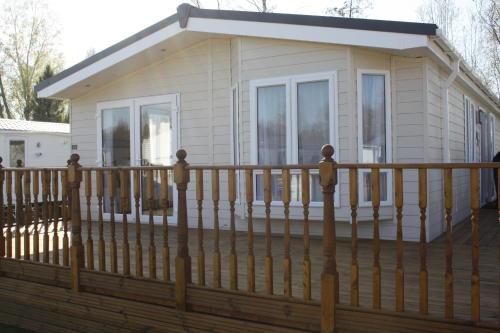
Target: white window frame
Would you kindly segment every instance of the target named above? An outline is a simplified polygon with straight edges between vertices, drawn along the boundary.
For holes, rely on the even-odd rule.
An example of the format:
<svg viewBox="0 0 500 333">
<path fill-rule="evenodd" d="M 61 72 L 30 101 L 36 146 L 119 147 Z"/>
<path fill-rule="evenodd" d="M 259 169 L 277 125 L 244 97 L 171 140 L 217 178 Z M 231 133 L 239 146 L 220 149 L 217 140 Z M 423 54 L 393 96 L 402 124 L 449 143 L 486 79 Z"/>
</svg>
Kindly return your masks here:
<svg viewBox="0 0 500 333">
<path fill-rule="evenodd" d="M 363 84 L 362 79 L 363 74 L 384 75 L 385 77 L 385 103 L 386 150 L 386 163 L 391 163 L 393 158 L 392 153 L 393 146 L 392 143 L 392 132 L 391 87 L 390 83 L 391 83 L 390 71 L 386 70 L 362 69 L 357 69 L 357 107 L 358 129 L 358 142 L 357 146 L 358 154 L 358 162 L 363 163 L 363 152 L 362 147 L 363 137 L 362 100 L 362 88 Z M 380 206 L 391 206 L 393 201 L 393 189 L 392 170 L 388 169 L 380 169 L 380 173 L 387 173 L 387 200 L 381 201 Z M 372 207 L 372 202 L 364 199 L 363 192 L 363 175 L 372 171 L 369 169 L 359 169 L 358 176 L 359 207 Z"/>
<path fill-rule="evenodd" d="M 240 144 L 240 135 L 239 94 L 239 88 L 237 83 L 231 87 L 230 92 L 230 116 L 231 154 L 231 161 L 234 166 L 240 165 L 241 159 L 239 142 Z M 240 182 L 241 174 L 239 170 L 235 170 L 236 184 L 236 203 L 240 203 Z"/>
<path fill-rule="evenodd" d="M 6 149 L 7 161 L 9 165 L 9 167 L 16 167 L 16 165 L 12 166 L 10 164 L 10 145 L 11 141 L 23 141 L 24 143 L 24 167 L 33 167 L 29 165 L 27 165 L 27 150 L 28 146 L 27 145 L 27 141 L 26 137 L 14 136 L 9 136 L 7 140 L 7 145 Z"/>
<path fill-rule="evenodd" d="M 239 165 L 240 163 L 239 135 L 239 106 L 238 85 L 236 84 L 231 87 L 230 94 L 230 111 L 231 109 L 230 118 L 231 124 L 230 129 L 231 129 L 230 133 L 231 137 L 231 160 L 233 165 Z M 236 123 L 236 128 L 234 127 Z"/>
<path fill-rule="evenodd" d="M 475 159 L 476 155 L 476 148 L 475 143 L 476 129 L 477 115 L 476 113 L 478 108 L 476 104 L 468 95 L 464 95 L 464 145 L 464 161 L 468 163 L 472 163 L 476 161 Z"/>
<path fill-rule="evenodd" d="M 96 162 L 99 167 L 103 167 L 102 150 L 102 111 L 106 109 L 121 108 L 128 107 L 129 109 L 130 154 L 130 166 L 141 166 L 141 161 L 139 155 L 140 147 L 136 147 L 139 143 L 136 139 L 140 134 L 140 106 L 143 105 L 164 103 L 166 101 L 172 101 L 172 96 L 175 96 L 174 100 L 177 106 L 172 106 L 172 120 L 177 128 L 174 129 L 174 149 L 173 153 L 175 157 L 176 150 L 180 148 L 180 97 L 179 93 L 173 93 L 171 94 L 150 96 L 116 100 L 110 101 L 98 102 L 96 107 L 97 149 L 97 157 Z M 174 204 L 173 215 L 168 218 L 169 225 L 177 225 L 177 190 L 175 186 L 173 188 Z M 154 224 L 162 224 L 162 216 L 154 216 Z M 132 207 L 129 217 L 135 216 L 135 207 Z M 116 214 L 115 218 L 118 223 L 122 218 L 121 214 Z M 144 215 L 141 215 L 141 223 L 148 223 Z M 109 219 L 110 213 L 104 213 L 104 218 Z"/>
<path fill-rule="evenodd" d="M 130 151 L 130 156 L 131 166 L 135 166 L 135 140 L 133 127 L 134 121 L 134 99 L 121 99 L 123 100 L 118 100 L 102 102 L 97 103 L 96 117 L 97 129 L 97 138 L 96 142 L 97 148 L 97 157 L 96 162 L 98 167 L 103 167 L 102 148 L 102 111 L 106 109 L 111 109 L 122 108 L 126 107 L 129 108 L 129 130 L 131 150 Z"/>
<path fill-rule="evenodd" d="M 338 133 L 338 96 L 337 71 L 330 71 L 328 72 L 323 72 L 289 76 L 271 78 L 254 80 L 250 81 L 250 113 L 251 127 L 251 163 L 257 165 L 258 163 L 257 120 L 257 88 L 281 85 L 285 85 L 286 97 L 286 164 L 298 164 L 298 158 L 297 90 L 298 83 L 321 81 L 329 80 L 329 100 L 330 142 L 335 148 L 335 159 L 339 160 Z M 335 205 L 340 206 L 339 187 L 337 184 L 335 194 Z M 281 206 L 282 202 L 278 198 L 274 198 L 270 206 Z M 319 201 L 315 202 L 311 200 L 310 207 L 322 207 L 323 203 Z M 303 206 L 299 198 L 299 201 L 291 201 L 290 206 Z M 260 200 L 255 200 L 254 205 L 262 205 L 265 203 Z M 271 174 L 280 174 L 281 170 L 273 170 Z M 254 175 L 254 193 L 256 193 L 256 183 Z M 257 171 L 253 174 L 261 174 L 263 172 Z M 317 174 L 317 170 L 310 173 Z M 319 152 L 321 147 L 317 147 Z M 297 174 L 293 171 L 293 175 Z"/>
</svg>

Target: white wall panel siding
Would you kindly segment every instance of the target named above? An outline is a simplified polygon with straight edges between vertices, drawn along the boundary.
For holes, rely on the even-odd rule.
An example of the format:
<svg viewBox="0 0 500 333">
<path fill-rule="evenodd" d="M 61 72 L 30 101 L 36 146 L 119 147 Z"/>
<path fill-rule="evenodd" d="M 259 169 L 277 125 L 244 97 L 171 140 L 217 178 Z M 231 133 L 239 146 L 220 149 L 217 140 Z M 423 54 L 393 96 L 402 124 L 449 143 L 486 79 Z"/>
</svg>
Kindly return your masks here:
<svg viewBox="0 0 500 333">
<path fill-rule="evenodd" d="M 238 86 L 239 99 L 239 147 L 241 164 L 251 163 L 250 80 L 337 71 L 339 148 L 334 157 L 338 162 L 357 162 L 357 69 L 390 71 L 393 155 L 393 162 L 441 162 L 443 156 L 441 88 L 448 72 L 429 59 L 400 56 L 372 49 L 318 43 L 245 37 L 233 38 L 209 39 L 165 58 L 102 87 L 89 89 L 88 93 L 72 101 L 71 125 L 72 129 L 71 143 L 78 146 L 77 152 L 81 155 L 81 165 L 96 166 L 96 106 L 97 102 L 173 93 L 180 93 L 180 120 L 181 146 L 188 151 L 187 161 L 192 164 L 231 164 L 231 135 L 230 98 L 231 87 Z M 450 89 L 450 148 L 452 162 L 461 162 L 464 158 L 464 140 L 463 87 L 456 82 Z M 419 239 L 419 217 L 417 171 L 404 171 L 404 239 L 415 241 Z M 442 175 L 440 171 L 431 171 L 428 176 L 428 240 L 441 234 L 443 213 L 442 192 Z M 340 206 L 336 208 L 338 236 L 350 237 L 350 213 L 347 171 L 339 174 Z M 467 216 L 469 209 L 463 203 L 469 200 L 467 175 L 462 170 L 454 174 L 455 204 L 454 217 L 456 221 Z M 396 235 L 395 209 L 391 206 L 381 208 L 381 239 L 394 239 Z M 227 172 L 220 171 L 220 226 L 228 229 L 229 210 L 227 202 Z M 372 208 L 359 208 L 359 237 L 372 238 Z M 206 227 L 212 228 L 211 174 L 206 171 L 204 179 L 205 190 L 204 221 Z M 188 193 L 189 226 L 196 226 L 196 208 L 193 173 Z M 302 233 L 302 207 L 291 207 L 292 232 Z M 311 234 L 321 234 L 321 208 L 311 208 Z M 256 232 L 263 231 L 264 208 L 256 204 L 254 208 Z M 246 230 L 245 208 L 243 203 L 237 203 L 237 229 Z M 500 120 L 496 120 L 496 149 L 500 150 Z M 272 232 L 280 232 L 283 222 L 275 219 Z M 282 216 L 282 207 L 271 208 L 275 218 Z M 244 177 L 240 175 L 240 194 L 244 193 Z"/>
</svg>

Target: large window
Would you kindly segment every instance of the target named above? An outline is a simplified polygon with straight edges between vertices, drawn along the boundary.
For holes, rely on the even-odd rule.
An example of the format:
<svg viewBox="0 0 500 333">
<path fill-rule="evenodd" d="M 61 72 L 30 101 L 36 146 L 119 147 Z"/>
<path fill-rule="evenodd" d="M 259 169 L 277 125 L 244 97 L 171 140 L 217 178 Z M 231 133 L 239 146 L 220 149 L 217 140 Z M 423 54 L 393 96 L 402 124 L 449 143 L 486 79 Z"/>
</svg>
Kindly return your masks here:
<svg viewBox="0 0 500 333">
<path fill-rule="evenodd" d="M 251 82 L 253 129 L 253 162 L 260 165 L 309 164 L 316 164 L 322 158 L 320 153 L 321 145 L 328 143 L 336 145 L 336 130 L 333 124 L 336 124 L 335 73 L 322 73 L 318 74 L 257 81 Z M 312 202 L 322 202 L 322 197 L 317 172 L 311 172 L 310 189 Z M 281 172 L 277 169 L 271 180 L 273 202 L 281 200 Z M 301 193 L 299 172 L 292 172 L 291 181 L 291 187 L 292 201 L 300 201 Z M 256 201 L 262 201 L 264 196 L 263 182 L 262 175 L 256 174 Z"/>
<path fill-rule="evenodd" d="M 358 73 L 358 81 L 357 85 L 358 97 L 358 159 L 360 163 L 388 163 L 392 161 L 390 98 L 389 81 L 390 83 L 389 73 L 384 71 L 370 71 L 360 70 Z M 371 186 L 372 188 L 371 170 L 364 169 L 360 171 L 360 205 L 369 205 L 371 201 Z M 390 170 L 381 170 L 380 175 L 380 195 L 381 203 L 386 204 L 391 204 L 391 177 Z"/>
</svg>

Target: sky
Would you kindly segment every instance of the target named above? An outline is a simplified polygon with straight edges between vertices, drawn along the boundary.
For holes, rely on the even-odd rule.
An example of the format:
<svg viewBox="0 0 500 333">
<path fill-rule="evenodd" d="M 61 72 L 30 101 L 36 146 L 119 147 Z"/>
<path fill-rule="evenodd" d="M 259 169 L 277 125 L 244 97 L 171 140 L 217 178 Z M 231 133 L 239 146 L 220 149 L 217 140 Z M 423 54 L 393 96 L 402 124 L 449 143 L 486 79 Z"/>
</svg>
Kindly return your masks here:
<svg viewBox="0 0 500 333">
<path fill-rule="evenodd" d="M 52 0 L 46 0 L 50 11 L 54 13 L 55 24 L 60 28 L 60 49 L 63 54 L 65 69 L 83 60 L 91 48 L 98 52 L 123 39 L 175 13 L 178 5 L 189 0 Z M 406 21 L 417 21 L 417 9 L 424 0 L 372 0 L 372 9 L 367 11 L 367 18 Z M 324 15 L 326 8 L 335 6 L 342 2 L 341 0 L 267 0 L 272 4 L 274 12 Z M 223 6 L 229 9 L 250 9 L 245 0 L 222 0 Z M 203 8 L 217 8 L 217 0 L 202 0 Z M 456 0 L 460 3 L 468 0 Z"/>
</svg>

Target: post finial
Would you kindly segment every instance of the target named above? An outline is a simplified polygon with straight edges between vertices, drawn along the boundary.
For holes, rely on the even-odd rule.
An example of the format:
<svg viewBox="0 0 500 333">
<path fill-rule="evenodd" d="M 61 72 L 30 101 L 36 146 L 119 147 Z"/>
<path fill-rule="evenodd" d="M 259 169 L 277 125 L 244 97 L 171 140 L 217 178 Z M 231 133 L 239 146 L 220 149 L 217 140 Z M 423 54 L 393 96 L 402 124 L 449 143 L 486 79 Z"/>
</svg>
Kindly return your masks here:
<svg viewBox="0 0 500 333">
<path fill-rule="evenodd" d="M 70 163 L 78 164 L 80 158 L 79 154 L 73 153 L 72 155 L 71 153 L 70 159 Z"/>
<path fill-rule="evenodd" d="M 326 144 L 322 146 L 321 151 L 321 155 L 323 156 L 323 160 L 326 161 L 332 161 L 332 156 L 334 155 L 334 151 L 335 151 L 332 145 L 328 144 Z"/>
<path fill-rule="evenodd" d="M 187 153 L 184 149 L 180 149 L 176 152 L 176 156 L 178 159 L 178 161 L 182 163 L 185 162 L 185 158 L 187 157 Z"/>
<path fill-rule="evenodd" d="M 23 163 L 21 159 L 18 159 L 16 162 L 16 166 L 20 168 L 23 167 Z"/>
</svg>

